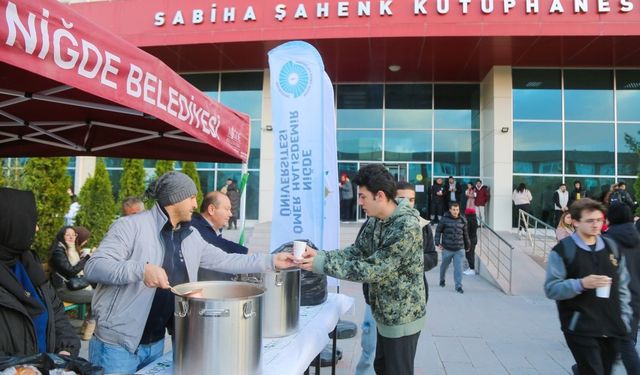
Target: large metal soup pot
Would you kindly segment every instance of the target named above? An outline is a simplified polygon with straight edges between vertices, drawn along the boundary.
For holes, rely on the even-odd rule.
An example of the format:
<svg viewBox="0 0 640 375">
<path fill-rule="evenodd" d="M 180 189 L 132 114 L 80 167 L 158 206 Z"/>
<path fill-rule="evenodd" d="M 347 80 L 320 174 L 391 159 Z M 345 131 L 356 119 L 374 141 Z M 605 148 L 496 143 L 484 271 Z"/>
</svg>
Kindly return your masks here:
<svg viewBox="0 0 640 375">
<path fill-rule="evenodd" d="M 261 368 L 263 295 L 264 289 L 255 284 L 239 282 L 221 281 L 211 281 L 182 284 L 174 287 L 180 293 L 202 288 L 202 295 L 196 298 L 175 295 L 175 329 L 174 374 L 222 374 L 226 375 L 261 374 Z"/>
</svg>

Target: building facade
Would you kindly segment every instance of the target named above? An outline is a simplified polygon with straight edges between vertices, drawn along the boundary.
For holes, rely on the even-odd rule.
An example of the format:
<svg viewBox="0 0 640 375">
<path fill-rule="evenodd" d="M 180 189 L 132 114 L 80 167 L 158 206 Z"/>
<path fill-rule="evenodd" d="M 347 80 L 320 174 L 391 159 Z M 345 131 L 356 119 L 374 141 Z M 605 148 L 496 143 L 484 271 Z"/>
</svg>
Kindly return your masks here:
<svg viewBox="0 0 640 375">
<path fill-rule="evenodd" d="M 199 89 L 226 105 L 251 115 L 252 128 L 246 218 L 267 221 L 271 218 L 273 187 L 273 157 L 267 51 L 288 40 L 306 40 L 318 48 L 335 89 L 339 173 L 354 174 L 363 164 L 384 163 L 397 178 L 417 184 L 417 206 L 426 218 L 429 214 L 428 192 L 435 178 L 454 176 L 463 184 L 481 178 L 493 191 L 487 220 L 497 230 L 513 226 L 512 190 L 517 183 L 525 182 L 533 193 L 533 214 L 547 219 L 552 193 L 562 181 L 570 187 L 579 179 L 596 198 L 612 183 L 624 180 L 631 190 L 638 173 L 637 141 L 640 129 L 640 28 L 640 2 L 632 0 L 486 0 L 270 1 L 245 0 L 216 2 L 188 1 L 119 0 L 104 2 L 76 3 L 69 6 L 161 59 Z M 218 189 L 228 177 L 239 178 L 242 166 L 210 162 L 198 164 L 204 190 Z M 108 167 L 116 180 L 119 160 L 110 160 Z M 353 218 L 362 218 L 359 208 L 353 207 Z"/>
</svg>

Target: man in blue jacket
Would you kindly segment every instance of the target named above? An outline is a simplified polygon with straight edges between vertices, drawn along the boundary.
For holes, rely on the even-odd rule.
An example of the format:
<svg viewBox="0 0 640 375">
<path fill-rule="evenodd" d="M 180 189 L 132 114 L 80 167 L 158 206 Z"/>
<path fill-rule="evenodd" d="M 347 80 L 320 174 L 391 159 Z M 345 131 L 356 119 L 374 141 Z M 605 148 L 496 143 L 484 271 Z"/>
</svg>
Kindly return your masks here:
<svg viewBox="0 0 640 375">
<path fill-rule="evenodd" d="M 92 302 L 92 309 L 97 325 L 88 351 L 91 363 L 104 367 L 105 373 L 134 373 L 161 356 L 164 350 L 164 339 L 167 331 L 173 335 L 174 297 L 168 288 L 179 284 L 197 281 L 198 268 L 207 268 L 230 273 L 265 272 L 269 270 L 286 268 L 294 266 L 292 253 L 271 254 L 263 253 L 248 255 L 227 253 L 205 241 L 197 230 L 190 227 L 192 213 L 196 208 L 196 185 L 187 175 L 173 171 L 163 175 L 149 190 L 151 197 L 157 199 L 153 209 L 117 219 L 85 266 L 85 275 L 90 281 L 98 283 Z"/>
<path fill-rule="evenodd" d="M 194 213 L 192 218 L 191 225 L 199 231 L 204 240 L 228 253 L 247 254 L 248 248 L 222 237 L 222 230 L 227 226 L 232 214 L 230 199 L 223 193 L 216 191 L 211 191 L 204 198 L 200 208 L 200 213 Z M 204 268 L 200 268 L 198 272 L 198 280 L 203 281 L 209 281 L 218 280 L 229 281 L 234 275 Z"/>
</svg>

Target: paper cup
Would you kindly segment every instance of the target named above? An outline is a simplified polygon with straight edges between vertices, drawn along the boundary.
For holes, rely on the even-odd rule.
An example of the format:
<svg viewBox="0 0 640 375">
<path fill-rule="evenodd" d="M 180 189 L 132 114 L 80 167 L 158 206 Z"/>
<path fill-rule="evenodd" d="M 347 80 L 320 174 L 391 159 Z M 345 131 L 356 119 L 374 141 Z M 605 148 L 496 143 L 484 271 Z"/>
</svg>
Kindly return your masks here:
<svg viewBox="0 0 640 375">
<path fill-rule="evenodd" d="M 90 254 L 91 253 L 91 249 L 87 248 L 83 248 L 85 249 L 82 249 L 81 256 L 85 256 Z"/>
<path fill-rule="evenodd" d="M 293 244 L 293 254 L 295 259 L 297 260 L 301 260 L 303 259 L 303 255 L 307 245 L 306 241 L 294 241 Z"/>
<path fill-rule="evenodd" d="M 610 294 L 611 285 L 606 285 L 608 286 L 600 287 L 596 288 L 596 296 L 600 298 L 609 298 Z"/>
</svg>

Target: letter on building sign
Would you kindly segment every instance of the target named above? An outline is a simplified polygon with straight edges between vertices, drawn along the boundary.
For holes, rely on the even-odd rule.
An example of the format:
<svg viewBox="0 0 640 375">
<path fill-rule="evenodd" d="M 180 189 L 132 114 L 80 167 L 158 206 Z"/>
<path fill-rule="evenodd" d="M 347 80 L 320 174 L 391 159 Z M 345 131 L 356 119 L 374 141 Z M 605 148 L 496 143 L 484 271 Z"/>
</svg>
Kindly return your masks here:
<svg viewBox="0 0 640 375">
<path fill-rule="evenodd" d="M 29 32 L 28 32 L 18 16 L 16 5 L 8 1 L 6 11 L 6 18 L 8 25 L 8 33 L 6 41 L 6 45 L 13 46 L 16 40 L 16 26 L 20 31 L 24 39 L 25 53 L 32 54 L 35 50 L 37 38 L 35 27 L 35 15 L 30 12 L 27 21 L 29 28 Z"/>
<path fill-rule="evenodd" d="M 371 5 L 370 1 L 359 1 L 357 11 L 358 17 L 369 16 L 371 15 Z"/>
<path fill-rule="evenodd" d="M 621 7 L 620 11 L 625 13 L 629 12 L 633 10 L 633 3 L 632 3 L 628 0 L 621 0 L 620 3 Z"/>
<path fill-rule="evenodd" d="M 503 9 L 505 14 L 508 14 L 511 9 L 513 9 L 516 5 L 516 0 L 504 0 L 504 2 Z"/>
<path fill-rule="evenodd" d="M 449 0 L 437 0 L 437 10 L 438 14 L 447 14 L 449 11 Z"/>
<path fill-rule="evenodd" d="M 588 0 L 574 0 L 574 13 L 584 13 L 588 12 Z"/>
<path fill-rule="evenodd" d="M 179 9 L 174 16 L 172 23 L 172 25 L 179 25 L 177 24 L 183 25 L 185 24 L 184 19 L 184 18 L 181 11 Z"/>
<path fill-rule="evenodd" d="M 243 18 L 243 21 L 256 21 L 256 17 L 255 12 L 252 6 L 248 6 L 245 12 L 245 14 Z"/>
<path fill-rule="evenodd" d="M 329 14 L 329 5 L 326 1 L 325 3 L 317 3 L 316 8 L 316 17 L 319 18 L 327 18 Z"/>
<path fill-rule="evenodd" d="M 393 0 L 380 0 L 380 10 L 379 12 L 380 16 L 388 15 L 389 16 L 393 15 L 390 6 Z"/>
<path fill-rule="evenodd" d="M 610 5 L 608 0 L 598 0 L 598 12 L 601 13 L 605 13 L 610 12 Z"/>
<path fill-rule="evenodd" d="M 163 12 L 157 12 L 154 17 L 154 26 L 163 26 L 165 23 L 165 13 Z"/>
<path fill-rule="evenodd" d="M 464 14 L 468 14 L 468 7 L 471 1 L 472 0 L 459 0 L 459 1 L 462 6 L 462 13 Z"/>
<path fill-rule="evenodd" d="M 427 0 L 414 0 L 414 15 L 423 14 L 421 15 L 426 15 L 427 13 L 427 11 L 425 7 Z"/>
<path fill-rule="evenodd" d="M 349 11 L 348 6 L 349 8 L 349 3 L 347 2 L 341 1 L 343 2 L 338 2 L 337 7 L 337 13 L 338 17 L 348 17 L 349 15 Z"/>
<path fill-rule="evenodd" d="M 302 18 L 307 19 L 308 17 L 306 9 L 303 3 L 299 4 L 294 15 L 294 19 L 297 19 Z"/>
<path fill-rule="evenodd" d="M 560 0 L 553 0 L 552 4 L 551 5 L 549 13 L 551 14 L 556 13 L 560 13 L 560 14 L 564 13 L 564 9 Z"/>
<path fill-rule="evenodd" d="M 282 4 L 277 4 L 275 8 L 275 12 L 276 12 L 275 18 L 279 21 L 282 21 L 286 16 L 286 5 Z"/>
<path fill-rule="evenodd" d="M 192 12 L 192 23 L 195 24 L 199 24 L 203 23 L 204 15 L 204 14 L 203 10 L 199 9 L 194 9 Z"/>
</svg>

